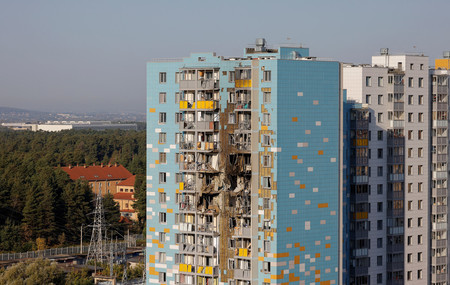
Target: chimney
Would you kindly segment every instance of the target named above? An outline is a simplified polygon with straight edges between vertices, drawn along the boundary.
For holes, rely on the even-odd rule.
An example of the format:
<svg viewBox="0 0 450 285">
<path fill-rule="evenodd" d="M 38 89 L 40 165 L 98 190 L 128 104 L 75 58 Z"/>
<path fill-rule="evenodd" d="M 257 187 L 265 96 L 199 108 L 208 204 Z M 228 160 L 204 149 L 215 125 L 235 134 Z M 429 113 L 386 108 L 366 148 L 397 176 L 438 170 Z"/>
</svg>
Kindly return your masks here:
<svg viewBox="0 0 450 285">
<path fill-rule="evenodd" d="M 69 169 L 72 169 L 72 165 L 70 163 L 69 165 Z"/>
<path fill-rule="evenodd" d="M 101 163 L 101 167 L 103 168 L 103 163 Z"/>
<path fill-rule="evenodd" d="M 84 168 L 87 168 L 86 164 L 84 164 Z"/>
<path fill-rule="evenodd" d="M 117 167 L 117 163 L 115 163 L 114 166 Z"/>
</svg>

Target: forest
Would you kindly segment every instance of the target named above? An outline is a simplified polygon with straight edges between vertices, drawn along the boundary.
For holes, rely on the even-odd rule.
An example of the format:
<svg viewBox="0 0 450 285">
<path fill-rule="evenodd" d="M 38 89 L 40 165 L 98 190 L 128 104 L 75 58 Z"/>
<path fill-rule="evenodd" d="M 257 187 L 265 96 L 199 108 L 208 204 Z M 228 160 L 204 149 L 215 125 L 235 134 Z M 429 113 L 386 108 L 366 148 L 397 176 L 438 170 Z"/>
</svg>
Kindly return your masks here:
<svg viewBox="0 0 450 285">
<path fill-rule="evenodd" d="M 130 131 L 114 130 L 108 131 L 72 130 L 55 133 L 45 132 L 13 131 L 1 129 L 0 134 L 0 252 L 19 252 L 39 249 L 46 247 L 70 245 L 78 243 L 80 239 L 80 228 L 86 226 L 84 240 L 89 241 L 89 230 L 87 226 L 92 224 L 94 203 L 94 196 L 86 181 L 72 181 L 66 173 L 58 167 L 71 164 L 90 165 L 94 163 L 117 163 L 123 165 L 132 173 L 137 175 L 135 195 L 137 199 L 135 206 L 140 221 L 132 229 L 140 233 L 145 223 L 145 192 L 146 138 L 145 131 Z M 117 232 L 123 232 L 123 225 L 118 223 L 120 216 L 119 208 L 113 200 L 112 194 L 104 197 L 105 218 L 108 225 Z"/>
</svg>

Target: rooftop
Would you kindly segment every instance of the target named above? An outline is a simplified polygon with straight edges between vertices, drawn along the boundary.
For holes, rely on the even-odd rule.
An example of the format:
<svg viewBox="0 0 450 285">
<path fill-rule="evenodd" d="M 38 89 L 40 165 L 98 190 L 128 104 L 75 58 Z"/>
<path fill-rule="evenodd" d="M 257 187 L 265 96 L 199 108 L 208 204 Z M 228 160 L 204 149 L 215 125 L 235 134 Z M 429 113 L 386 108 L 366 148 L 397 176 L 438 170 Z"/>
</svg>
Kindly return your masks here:
<svg viewBox="0 0 450 285">
<path fill-rule="evenodd" d="M 61 167 L 70 177 L 73 180 L 81 179 L 90 181 L 109 180 L 124 180 L 134 175 L 121 165 L 95 165 L 90 166 L 73 166 Z"/>
<path fill-rule="evenodd" d="M 119 183 L 118 182 L 118 186 L 130 186 L 134 187 L 136 176 L 137 175 L 134 175 L 130 177 L 125 180 L 124 180 Z"/>
</svg>

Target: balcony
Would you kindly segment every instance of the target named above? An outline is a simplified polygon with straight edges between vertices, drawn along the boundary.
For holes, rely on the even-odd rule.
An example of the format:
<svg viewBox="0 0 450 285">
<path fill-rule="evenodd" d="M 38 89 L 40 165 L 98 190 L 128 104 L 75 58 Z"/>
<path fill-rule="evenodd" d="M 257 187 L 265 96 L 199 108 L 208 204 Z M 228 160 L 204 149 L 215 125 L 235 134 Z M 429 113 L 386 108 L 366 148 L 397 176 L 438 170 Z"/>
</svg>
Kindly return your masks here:
<svg viewBox="0 0 450 285">
<path fill-rule="evenodd" d="M 180 181 L 179 186 L 180 190 L 185 191 L 195 191 L 195 182 L 192 180 L 187 180 L 189 181 L 181 182 Z"/>
<path fill-rule="evenodd" d="M 447 256 L 443 256 L 439 257 L 432 257 L 431 263 L 434 264 L 438 265 L 440 265 L 438 264 L 443 265 L 447 263 Z"/>
<path fill-rule="evenodd" d="M 179 272 L 195 273 L 195 266 L 188 264 L 180 264 L 179 267 Z"/>
<path fill-rule="evenodd" d="M 251 88 L 252 86 L 252 80 L 248 79 L 237 79 L 239 80 L 235 80 L 235 88 Z"/>
<path fill-rule="evenodd" d="M 180 202 L 179 205 L 179 210 L 182 211 L 196 211 L 197 209 L 196 205 L 195 205 L 192 203 Z"/>
<path fill-rule="evenodd" d="M 207 223 L 205 224 L 198 224 L 197 229 L 198 232 L 209 233 L 216 233 L 217 231 L 217 226 L 211 223 Z"/>
<path fill-rule="evenodd" d="M 368 120 L 352 120 L 351 123 L 351 128 L 354 129 L 368 129 L 369 125 L 369 124 Z"/>
<path fill-rule="evenodd" d="M 182 172 L 192 172 L 196 171 L 207 172 L 216 172 L 218 171 L 215 167 L 214 168 L 212 163 L 198 162 L 183 162 L 179 163 L 179 170 Z"/>
<path fill-rule="evenodd" d="M 217 266 L 202 266 L 198 265 L 197 268 L 198 266 L 197 274 L 202 275 L 210 275 L 217 276 L 219 273 L 219 267 Z M 206 284 L 211 284 L 209 283 L 203 283 Z M 212 282 L 211 283 L 212 285 Z"/>
<path fill-rule="evenodd" d="M 403 120 L 391 120 L 390 123 L 390 127 L 393 128 L 404 128 L 405 124 L 405 121 Z"/>
<path fill-rule="evenodd" d="M 355 183 L 368 183 L 368 176 L 366 175 L 356 175 L 352 177 L 352 182 Z"/>
<path fill-rule="evenodd" d="M 432 213 L 435 214 L 446 214 L 447 212 L 447 205 L 432 205 Z"/>
<path fill-rule="evenodd" d="M 236 248 L 235 251 L 235 257 L 240 258 L 251 258 L 251 249 L 243 248 Z"/>
<path fill-rule="evenodd" d="M 195 131 L 196 125 L 197 124 L 193 121 L 181 121 L 179 124 L 179 130 L 182 131 Z"/>
<path fill-rule="evenodd" d="M 179 250 L 181 253 L 194 254 L 195 252 L 195 244 L 188 244 L 180 243 L 179 246 Z"/>
<path fill-rule="evenodd" d="M 245 101 L 238 101 L 235 106 L 235 110 L 240 111 L 240 110 L 247 111 L 245 110 L 250 111 L 251 109 L 251 101 L 243 102 Z"/>
<path fill-rule="evenodd" d="M 218 151 L 219 149 L 219 142 L 197 142 L 197 150 L 208 151 Z"/>
<path fill-rule="evenodd" d="M 388 146 L 403 146 L 405 141 L 405 138 L 403 137 L 388 137 L 387 142 Z"/>
<path fill-rule="evenodd" d="M 434 102 L 433 105 L 433 110 L 440 111 L 448 111 L 448 104 L 445 102 Z"/>
<path fill-rule="evenodd" d="M 239 122 L 238 127 L 239 130 L 243 130 L 248 131 L 246 130 L 251 130 L 251 122 L 249 121 L 242 121 L 244 122 Z"/>
<path fill-rule="evenodd" d="M 196 131 L 194 130 L 201 131 L 218 131 L 219 129 L 219 122 L 211 121 L 202 121 L 198 122 L 188 121 L 183 121 L 179 123 L 179 130 L 182 131 Z"/>
<path fill-rule="evenodd" d="M 205 254 L 210 255 L 215 254 L 216 252 L 216 248 L 214 246 L 210 245 L 198 245 L 197 248 L 197 253 Z"/>
<path fill-rule="evenodd" d="M 447 171 L 432 171 L 432 178 L 435 179 L 447 179 L 448 175 L 447 177 Z"/>
<path fill-rule="evenodd" d="M 180 223 L 179 226 L 179 231 L 181 232 L 185 232 L 192 233 L 195 229 L 195 225 L 190 223 Z"/>
<path fill-rule="evenodd" d="M 445 188 L 432 188 L 432 196 L 435 197 L 443 197 L 447 196 L 447 189 Z"/>
<path fill-rule="evenodd" d="M 218 89 L 219 87 L 219 82 L 218 80 L 210 79 L 200 79 L 198 80 L 180 80 L 179 82 L 179 86 L 180 90 L 196 90 L 194 89 L 203 90 Z"/>
<path fill-rule="evenodd" d="M 404 179 L 404 174 L 389 174 L 389 181 L 394 182 L 399 181 L 403 181 Z"/>
<path fill-rule="evenodd" d="M 432 230 L 446 230 L 447 228 L 447 222 L 440 222 L 436 223 L 432 223 Z"/>
<path fill-rule="evenodd" d="M 188 142 L 181 141 L 179 145 L 180 150 L 193 150 L 195 149 L 195 145 L 193 141 L 186 141 Z"/>
<path fill-rule="evenodd" d="M 390 164 L 403 164 L 404 162 L 404 156 L 400 155 L 395 155 L 397 156 L 388 156 L 387 158 L 387 162 Z"/>
<path fill-rule="evenodd" d="M 432 139 L 432 144 L 435 145 L 439 144 L 441 145 L 445 145 L 449 142 L 447 142 L 447 138 L 446 136 L 442 137 L 437 137 L 433 136 Z"/>
<path fill-rule="evenodd" d="M 397 227 L 388 227 L 387 230 L 387 234 L 392 235 L 403 235 L 404 233 L 404 228 L 401 226 Z"/>
<path fill-rule="evenodd" d="M 448 127 L 448 121 L 446 120 L 433 120 L 433 127 Z"/>
<path fill-rule="evenodd" d="M 251 227 L 235 227 L 234 230 L 233 236 L 240 237 L 252 237 L 251 231 Z"/>
<path fill-rule="evenodd" d="M 394 111 L 403 111 L 404 109 L 404 102 L 395 102 L 394 105 Z"/>
<path fill-rule="evenodd" d="M 447 240 L 443 239 L 439 240 L 436 240 L 432 239 L 431 242 L 431 246 L 434 248 L 443 248 L 447 246 Z"/>
<path fill-rule="evenodd" d="M 404 266 L 404 262 L 400 261 L 398 262 L 388 262 L 386 263 L 386 267 L 387 271 L 399 271 L 403 270 Z M 402 282 L 401 284 L 403 284 Z"/>
<path fill-rule="evenodd" d="M 442 282 L 444 285 L 447 278 L 447 274 L 445 273 L 439 273 L 437 274 L 431 274 L 431 282 L 434 283 Z"/>
<path fill-rule="evenodd" d="M 206 100 L 204 101 L 197 101 L 197 110 L 214 110 L 218 108 L 219 106 L 218 102 L 216 101 L 210 100 Z"/>
<path fill-rule="evenodd" d="M 388 253 L 392 253 L 403 252 L 404 250 L 404 245 L 402 244 L 388 244 L 387 247 L 387 251 Z"/>
<path fill-rule="evenodd" d="M 250 280 L 251 278 L 251 270 L 247 269 L 234 269 L 234 278 L 237 279 Z"/>
</svg>

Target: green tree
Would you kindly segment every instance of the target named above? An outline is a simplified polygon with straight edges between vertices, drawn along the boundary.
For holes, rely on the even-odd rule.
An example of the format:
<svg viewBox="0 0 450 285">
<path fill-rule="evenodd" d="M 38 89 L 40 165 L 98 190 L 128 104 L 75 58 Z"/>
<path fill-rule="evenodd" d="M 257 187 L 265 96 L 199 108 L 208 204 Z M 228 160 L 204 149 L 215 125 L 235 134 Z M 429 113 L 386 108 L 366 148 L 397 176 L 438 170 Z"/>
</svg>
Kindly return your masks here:
<svg viewBox="0 0 450 285">
<path fill-rule="evenodd" d="M 38 260 L 29 261 L 15 264 L 4 271 L 0 276 L 0 284 L 15 285 L 19 285 L 26 284 L 24 285 L 47 284 L 64 284 L 65 278 L 64 272 L 59 268 L 57 267 L 56 263 L 52 263 L 48 260 L 40 259 L 36 259 Z"/>
<path fill-rule="evenodd" d="M 137 211 L 138 217 L 138 221 L 141 226 L 144 227 L 146 218 L 146 183 L 145 176 L 143 175 L 136 175 L 135 184 L 134 186 L 135 190 L 135 196 L 136 200 L 134 204 L 133 203 L 133 208 Z"/>
<path fill-rule="evenodd" d="M 122 235 L 124 234 L 124 228 L 120 222 L 119 224 L 120 216 L 120 208 L 118 204 L 114 201 L 113 196 L 112 194 L 108 193 L 103 198 L 103 205 L 105 213 L 105 221 L 108 227 L 109 228 L 116 231 Z"/>
</svg>

